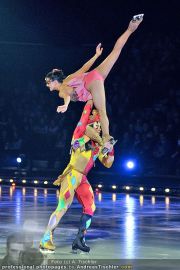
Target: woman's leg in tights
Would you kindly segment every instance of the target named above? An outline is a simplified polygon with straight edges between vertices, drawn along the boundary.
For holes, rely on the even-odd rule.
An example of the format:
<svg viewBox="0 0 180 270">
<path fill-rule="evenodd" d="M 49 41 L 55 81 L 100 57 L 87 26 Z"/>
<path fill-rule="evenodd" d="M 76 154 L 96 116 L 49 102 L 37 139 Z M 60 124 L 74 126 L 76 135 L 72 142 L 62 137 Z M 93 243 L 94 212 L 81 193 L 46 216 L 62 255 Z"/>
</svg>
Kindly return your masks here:
<svg viewBox="0 0 180 270">
<path fill-rule="evenodd" d="M 89 89 L 92 95 L 93 99 L 94 105 L 99 112 L 102 131 L 104 137 L 109 139 L 109 123 L 106 111 L 106 103 L 104 85 L 103 81 L 98 80 L 92 81 L 89 87 Z M 96 69 L 102 76 L 105 80 L 113 66 L 117 60 L 120 54 L 122 49 L 125 44 L 131 33 L 129 30 L 126 30 L 117 40 L 113 49 L 106 59 L 99 65 Z"/>
<path fill-rule="evenodd" d="M 106 111 L 106 102 L 104 85 L 103 81 L 99 80 L 95 80 L 91 82 L 89 86 L 89 89 L 92 95 L 94 105 L 99 112 L 101 125 L 102 130 L 102 134 L 105 138 L 109 139 L 109 122 Z"/>
<path fill-rule="evenodd" d="M 126 43 L 131 34 L 137 29 L 139 25 L 142 21 L 142 18 L 141 20 L 131 21 L 130 22 L 128 27 L 126 31 L 119 37 L 115 43 L 114 47 L 110 54 L 107 57 L 96 69 L 102 75 L 105 80 L 113 66 L 119 57 L 122 49 Z"/>
<path fill-rule="evenodd" d="M 131 20 L 127 29 L 117 40 L 112 51 L 111 52 L 107 57 L 96 69 L 102 76 L 105 80 L 115 63 L 119 57 L 122 49 L 126 43 L 131 34 L 137 29 L 139 25 L 142 21 L 142 19 L 138 21 L 132 22 Z M 106 112 L 106 104 L 104 86 L 103 82 L 95 80 L 94 82 L 93 80 L 89 86 L 89 90 L 90 90 L 93 97 L 94 104 L 97 110 L 99 110 L 103 136 L 106 138 L 109 138 L 109 123 L 108 118 Z"/>
</svg>

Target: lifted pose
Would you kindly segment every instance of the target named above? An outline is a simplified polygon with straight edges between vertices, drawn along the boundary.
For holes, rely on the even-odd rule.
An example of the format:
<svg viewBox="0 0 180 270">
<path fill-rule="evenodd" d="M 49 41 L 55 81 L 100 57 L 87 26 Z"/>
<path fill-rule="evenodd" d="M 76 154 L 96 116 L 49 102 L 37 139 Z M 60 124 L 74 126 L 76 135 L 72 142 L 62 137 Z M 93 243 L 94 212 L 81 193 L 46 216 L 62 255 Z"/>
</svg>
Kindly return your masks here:
<svg viewBox="0 0 180 270">
<path fill-rule="evenodd" d="M 108 75 L 119 56 L 123 47 L 132 33 L 138 28 L 143 19 L 143 14 L 133 16 L 133 19 L 131 20 L 127 29 L 117 40 L 111 52 L 103 62 L 92 71 L 88 72 L 91 67 L 94 63 L 96 59 L 100 56 L 103 50 L 101 47 L 101 42 L 96 48 L 96 54 L 86 63 L 78 70 L 69 76 L 65 77 L 62 70 L 54 69 L 46 75 L 45 79 L 47 87 L 52 91 L 56 90 L 59 91 L 59 96 L 64 99 L 64 105 L 58 106 L 57 111 L 63 113 L 67 110 L 70 101 L 81 101 L 85 102 L 88 100 L 93 99 L 94 105 L 98 111 L 100 116 L 100 122 L 101 124 L 104 147 L 107 147 L 109 140 L 113 145 L 114 143 L 113 137 L 110 136 L 109 131 L 109 122 L 106 111 L 106 103 L 104 87 L 104 81 Z"/>
</svg>

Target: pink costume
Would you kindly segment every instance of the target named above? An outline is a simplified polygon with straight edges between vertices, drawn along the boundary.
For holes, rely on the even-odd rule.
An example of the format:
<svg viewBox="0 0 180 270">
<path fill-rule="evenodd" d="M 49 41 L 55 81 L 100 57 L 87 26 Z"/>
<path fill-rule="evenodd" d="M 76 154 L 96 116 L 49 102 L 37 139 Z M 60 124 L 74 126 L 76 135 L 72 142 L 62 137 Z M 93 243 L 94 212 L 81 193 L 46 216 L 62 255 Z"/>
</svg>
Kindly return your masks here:
<svg viewBox="0 0 180 270">
<path fill-rule="evenodd" d="M 94 69 L 95 70 L 89 71 L 91 72 L 81 74 L 77 76 L 68 82 L 68 86 L 74 87 L 73 88 L 74 90 L 72 94 L 71 95 L 71 101 L 79 101 L 86 102 L 91 99 L 93 99 L 91 94 L 88 88 L 91 82 L 95 80 L 99 80 L 104 81 L 103 77 L 102 76 L 98 71 Z"/>
</svg>

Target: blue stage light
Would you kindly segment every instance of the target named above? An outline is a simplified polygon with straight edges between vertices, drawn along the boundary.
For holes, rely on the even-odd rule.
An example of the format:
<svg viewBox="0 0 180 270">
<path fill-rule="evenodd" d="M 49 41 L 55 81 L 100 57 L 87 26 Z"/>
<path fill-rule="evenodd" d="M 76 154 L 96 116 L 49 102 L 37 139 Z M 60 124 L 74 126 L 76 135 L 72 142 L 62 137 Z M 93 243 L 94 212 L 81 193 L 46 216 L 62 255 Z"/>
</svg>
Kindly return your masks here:
<svg viewBox="0 0 180 270">
<path fill-rule="evenodd" d="M 16 159 L 18 163 L 21 163 L 22 161 L 23 160 L 19 157 Z"/>
<path fill-rule="evenodd" d="M 126 167 L 129 169 L 134 169 L 135 165 L 136 164 L 132 161 L 130 160 L 126 162 Z"/>
</svg>

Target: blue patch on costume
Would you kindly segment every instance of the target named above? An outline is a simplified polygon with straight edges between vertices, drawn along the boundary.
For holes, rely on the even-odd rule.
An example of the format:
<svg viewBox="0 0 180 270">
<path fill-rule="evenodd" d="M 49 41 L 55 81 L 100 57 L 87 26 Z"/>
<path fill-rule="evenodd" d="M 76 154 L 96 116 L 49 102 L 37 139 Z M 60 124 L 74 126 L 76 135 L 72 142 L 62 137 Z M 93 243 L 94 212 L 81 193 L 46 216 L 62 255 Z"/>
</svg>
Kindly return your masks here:
<svg viewBox="0 0 180 270">
<path fill-rule="evenodd" d="M 56 216 L 55 215 L 50 219 L 49 224 L 52 228 L 53 227 L 56 225 Z"/>
<path fill-rule="evenodd" d="M 78 126 L 82 126 L 82 122 L 79 121 L 77 125 Z"/>
<path fill-rule="evenodd" d="M 72 177 L 71 180 L 72 185 L 75 185 L 76 181 L 76 178 L 74 177 Z"/>
<path fill-rule="evenodd" d="M 48 241 L 50 240 L 50 232 L 49 232 L 45 234 L 42 240 L 42 242 L 43 244 Z"/>
<path fill-rule="evenodd" d="M 97 159 L 98 155 L 94 155 L 93 157 L 93 161 L 95 161 Z"/>
<path fill-rule="evenodd" d="M 76 150 L 79 148 L 80 144 L 78 140 L 75 140 L 73 143 L 72 147 L 75 151 Z"/>
<path fill-rule="evenodd" d="M 86 221 L 86 229 L 88 229 L 91 223 L 91 219 L 90 219 Z"/>
</svg>

